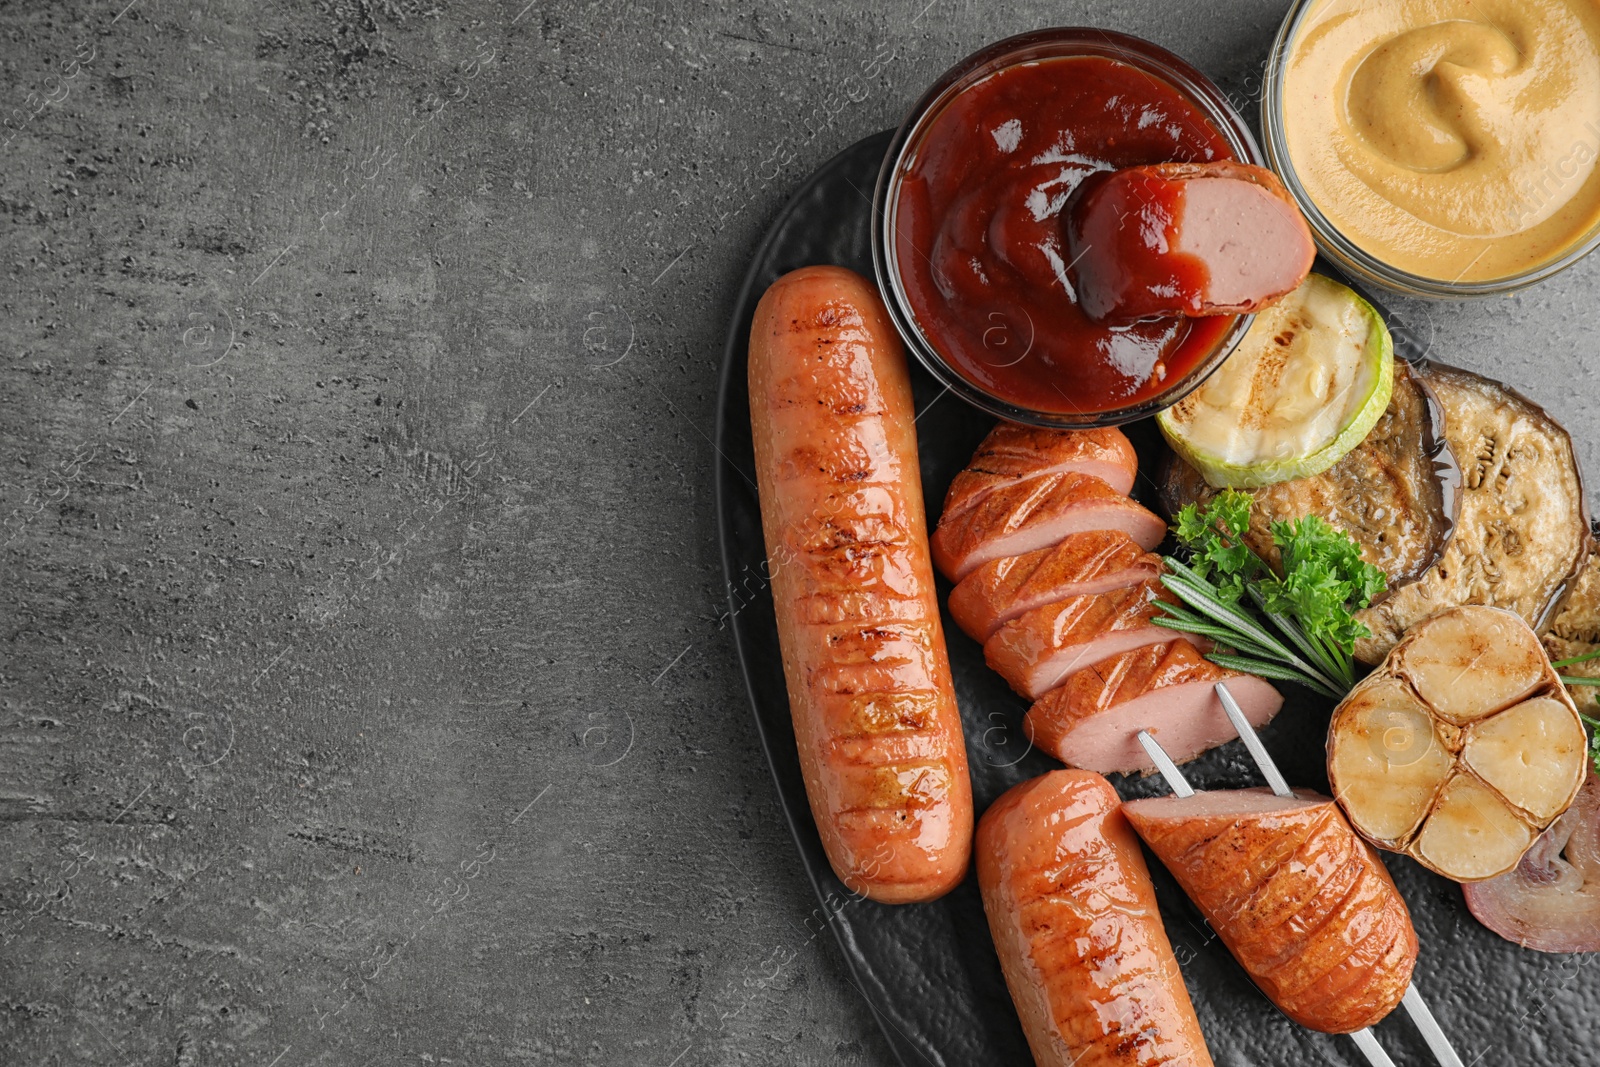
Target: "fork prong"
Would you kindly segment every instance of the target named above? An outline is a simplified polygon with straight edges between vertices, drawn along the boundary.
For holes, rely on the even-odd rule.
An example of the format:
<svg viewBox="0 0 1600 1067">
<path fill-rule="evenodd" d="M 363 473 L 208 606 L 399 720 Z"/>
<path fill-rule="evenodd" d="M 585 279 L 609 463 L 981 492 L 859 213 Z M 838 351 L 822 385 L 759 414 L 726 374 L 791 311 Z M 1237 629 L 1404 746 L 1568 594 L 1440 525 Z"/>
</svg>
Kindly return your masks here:
<svg viewBox="0 0 1600 1067">
<path fill-rule="evenodd" d="M 1292 791 L 1233 696 L 1224 683 L 1218 682 L 1215 686 L 1215 690 L 1230 721 L 1247 748 L 1275 795 L 1282 797 L 1293 796 Z"/>
<path fill-rule="evenodd" d="M 1436 1058 L 1443 1067 L 1464 1067 L 1463 1063 L 1416 987 L 1413 983 L 1408 987 L 1401 1002 Z"/>
<path fill-rule="evenodd" d="M 1163 778 L 1176 796 L 1186 798 L 1194 795 L 1194 791 L 1176 765 L 1147 729 L 1137 733 L 1137 739 L 1156 766 Z"/>
<path fill-rule="evenodd" d="M 1392 1060 L 1377 1041 L 1375 1036 L 1369 1028 L 1364 1028 L 1350 1034 L 1351 1039 L 1373 1067 L 1395 1067 Z"/>
</svg>

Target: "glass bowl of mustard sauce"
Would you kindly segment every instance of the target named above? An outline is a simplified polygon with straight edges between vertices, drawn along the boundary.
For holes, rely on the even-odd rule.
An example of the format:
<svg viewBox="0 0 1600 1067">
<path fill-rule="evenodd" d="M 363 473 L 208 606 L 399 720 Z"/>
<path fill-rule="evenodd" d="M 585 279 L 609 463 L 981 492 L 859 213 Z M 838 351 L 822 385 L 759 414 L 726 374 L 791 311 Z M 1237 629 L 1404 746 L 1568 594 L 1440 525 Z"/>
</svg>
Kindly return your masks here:
<svg viewBox="0 0 1600 1067">
<path fill-rule="evenodd" d="M 1206 77 L 1164 49 L 1129 35 L 1093 29 L 1065 28 L 1037 31 L 997 42 L 964 59 L 936 82 L 917 102 L 891 141 L 876 184 L 871 238 L 875 273 L 892 318 L 907 347 L 951 392 L 984 411 L 1013 421 L 1065 429 L 1124 424 L 1172 405 L 1200 385 L 1237 345 L 1253 316 L 1177 317 L 1119 325 L 1094 322 L 1079 308 L 1068 274 L 1061 215 L 1074 191 L 1089 175 L 1150 163 L 1230 160 L 1261 165 L 1262 157 L 1244 122 Z"/>
<path fill-rule="evenodd" d="M 1469 297 L 1509 292 L 1551 277 L 1600 244 L 1600 0 L 1298 0 L 1280 29 L 1269 59 L 1261 104 L 1267 157 L 1308 220 L 1323 254 L 1354 276 L 1402 294 L 1432 297 Z"/>
</svg>

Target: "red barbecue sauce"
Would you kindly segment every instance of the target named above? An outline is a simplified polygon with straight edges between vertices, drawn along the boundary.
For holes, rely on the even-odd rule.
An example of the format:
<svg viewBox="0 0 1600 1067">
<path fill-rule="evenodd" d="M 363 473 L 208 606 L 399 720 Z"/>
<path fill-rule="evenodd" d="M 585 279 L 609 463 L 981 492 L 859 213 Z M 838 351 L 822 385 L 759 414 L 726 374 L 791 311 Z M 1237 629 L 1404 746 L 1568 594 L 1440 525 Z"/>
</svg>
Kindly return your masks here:
<svg viewBox="0 0 1600 1067">
<path fill-rule="evenodd" d="M 902 179 L 896 213 L 896 253 L 905 295 L 919 327 L 948 363 L 972 383 L 1017 406 L 1054 413 L 1092 413 L 1133 406 L 1159 394 L 1205 359 L 1236 321 L 1234 316 L 1178 317 L 1120 325 L 1095 323 L 1078 307 L 1069 278 L 1061 214 L 1071 193 L 1091 174 L 1162 162 L 1205 162 L 1236 159 L 1226 136 L 1180 90 L 1132 66 L 1104 57 L 1065 57 L 1005 68 L 959 94 L 929 125 Z"/>
<path fill-rule="evenodd" d="M 1205 262 L 1196 256 L 1175 254 L 1171 247 L 1182 214 L 1183 184 L 1138 169 L 1092 175 L 1084 181 L 1063 214 L 1064 246 L 1072 266 L 1068 273 L 1081 311 L 1093 321 L 1127 321 L 1169 317 L 1179 310 L 1199 310 L 1211 275 Z"/>
</svg>

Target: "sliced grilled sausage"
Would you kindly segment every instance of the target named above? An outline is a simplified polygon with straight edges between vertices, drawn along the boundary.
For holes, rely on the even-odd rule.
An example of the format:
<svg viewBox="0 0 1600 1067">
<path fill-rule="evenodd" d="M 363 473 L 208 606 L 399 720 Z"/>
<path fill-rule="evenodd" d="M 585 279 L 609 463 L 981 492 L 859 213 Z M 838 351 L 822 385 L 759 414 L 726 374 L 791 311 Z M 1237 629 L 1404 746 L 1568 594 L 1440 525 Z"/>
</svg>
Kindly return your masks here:
<svg viewBox="0 0 1600 1067">
<path fill-rule="evenodd" d="M 1188 639 L 1131 648 L 1082 669 L 1035 702 L 1024 719 L 1024 729 L 1034 745 L 1070 765 L 1106 773 L 1156 770 L 1137 739 L 1137 731 L 1148 728 L 1175 762 L 1183 762 L 1237 736 L 1213 688 L 1223 680 L 1253 726 L 1264 726 L 1282 706 L 1282 697 L 1270 684 L 1257 677 L 1227 670 L 1205 659 Z"/>
<path fill-rule="evenodd" d="M 1071 597 L 1106 592 L 1157 577 L 1162 562 L 1120 531 L 1088 531 L 1067 536 L 1058 544 L 1018 556 L 1004 557 L 982 565 L 956 585 L 947 601 L 952 615 L 965 632 L 979 642 L 988 640 L 1004 624 L 1029 611 Z"/>
<path fill-rule="evenodd" d="M 1349 1033 L 1377 1023 L 1397 1005 L 1407 989 L 1419 946 L 1407 908 L 1375 851 L 1356 835 L 1333 800 L 1307 790 L 1282 799 L 1261 788 L 1134 800 L 1123 807 L 1129 821 L 1166 866 L 1259 987 L 1296 1023 L 1327 1033 Z"/>
<path fill-rule="evenodd" d="M 837 267 L 807 267 L 779 278 L 762 298 L 753 317 L 748 370 L 756 470 L 780 643 L 800 760 L 815 821 L 834 871 L 849 888 L 886 904 L 930 900 L 950 891 L 968 867 L 973 816 L 967 760 L 937 604 L 919 475 L 909 376 L 900 342 L 874 287 L 858 275 Z"/>
<path fill-rule="evenodd" d="M 1002 626 L 984 645 L 985 661 L 1021 695 L 1037 700 L 1070 676 L 1101 661 L 1134 648 L 1180 640 L 1184 634 L 1160 626 L 1157 601 L 1166 591 L 1157 578 L 1148 580 L 1102 593 L 1075 596 L 1029 611 Z"/>
<path fill-rule="evenodd" d="M 943 574 L 957 582 L 985 563 L 1007 556 L 1019 555 L 1054 545 L 1070 534 L 1098 530 L 1123 531 L 1144 550 L 1154 549 L 1166 535 L 1165 521 L 1093 475 L 1069 471 L 1015 481 L 975 497 L 970 506 L 945 509 L 932 538 L 934 560 Z"/>
<path fill-rule="evenodd" d="M 1211 1067 L 1211 1060 L 1157 907 L 1153 887 L 1137 840 L 1120 811 L 1118 795 L 1102 777 L 1085 771 L 1059 770 L 1022 783 L 1001 796 L 981 818 L 977 837 L 977 870 L 985 911 L 1007 984 L 1038 1067 L 1179 1067 Z"/>
<path fill-rule="evenodd" d="M 1109 427 L 1078 431 L 1046 429 L 1003 421 L 997 424 L 953 481 L 945 499 L 944 512 L 953 514 L 966 509 L 989 490 L 1038 476 L 1072 472 L 1098 477 L 1124 495 L 1131 490 L 1137 471 L 1137 456 L 1131 443 L 1119 429 Z"/>
</svg>

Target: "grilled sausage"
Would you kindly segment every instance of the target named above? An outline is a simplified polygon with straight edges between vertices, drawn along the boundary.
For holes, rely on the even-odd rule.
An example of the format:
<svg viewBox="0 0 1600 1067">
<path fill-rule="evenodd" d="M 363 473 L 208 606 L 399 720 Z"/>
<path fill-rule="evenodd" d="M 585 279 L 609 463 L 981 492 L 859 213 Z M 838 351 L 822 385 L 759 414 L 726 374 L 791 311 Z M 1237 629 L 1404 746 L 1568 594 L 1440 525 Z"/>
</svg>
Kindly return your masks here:
<svg viewBox="0 0 1600 1067">
<path fill-rule="evenodd" d="M 1023 723 L 1031 743 L 1069 765 L 1104 773 L 1153 772 L 1156 768 L 1136 738 L 1139 730 L 1148 728 L 1175 762 L 1183 763 L 1238 736 L 1215 693 L 1216 683 L 1225 681 L 1250 722 L 1259 729 L 1282 707 L 1283 697 L 1265 680 L 1223 668 L 1205 659 L 1189 639 L 1133 647 L 1078 671 L 1033 703 Z"/>
<path fill-rule="evenodd" d="M 955 477 L 945 498 L 944 511 L 954 514 L 965 510 L 989 490 L 1046 475 L 1074 472 L 1100 478 L 1119 493 L 1130 493 L 1137 473 L 1137 453 L 1123 432 L 1112 427 L 1073 431 L 1053 430 L 1000 421 L 980 445 L 963 470 Z"/>
<path fill-rule="evenodd" d="M 1188 798 L 1162 797 L 1131 801 L 1124 808 L 1127 818 L 1166 866 L 1259 987 L 1292 1021 L 1328 1033 L 1349 1033 L 1377 1023 L 1397 1005 L 1407 989 L 1419 946 L 1405 903 L 1372 848 L 1359 839 L 1333 800 L 1305 790 L 1282 799 L 1261 788 L 1197 793 Z"/>
<path fill-rule="evenodd" d="M 948 501 L 932 538 L 934 559 L 941 572 L 953 581 L 959 581 L 988 562 L 1053 546 L 1074 533 L 1102 530 L 1122 531 L 1147 551 L 1156 547 L 1167 534 L 1165 521 L 1099 478 L 1072 470 L 1015 481 L 992 487 L 985 493 L 964 495 L 960 501 Z"/>
<path fill-rule="evenodd" d="M 943 895 L 960 882 L 968 866 L 973 816 L 966 755 L 937 603 L 919 474 L 910 385 L 904 354 L 879 295 L 865 279 L 839 267 L 807 267 L 779 278 L 761 299 L 753 318 L 748 371 L 756 471 L 780 642 L 798 750 L 815 822 L 835 873 L 853 890 L 885 904 L 924 901 Z"/>
<path fill-rule="evenodd" d="M 1137 840 L 1121 813 L 1118 795 L 1100 775 L 1080 770 L 1059 770 L 1023 783 L 1006 792 L 983 816 L 977 834 L 977 870 L 986 914 L 1007 983 L 1038 1067 L 1150 1067 L 1212 1063 L 1158 911 L 1152 884 Z"/>
<path fill-rule="evenodd" d="M 1173 597 L 1157 579 L 1149 580 L 1100 593 L 1071 596 L 1028 612 L 1002 626 L 984 645 L 985 661 L 1020 694 L 1035 701 L 1082 670 L 1131 649 L 1178 640 L 1185 635 L 1161 626 L 1158 603 Z"/>
<path fill-rule="evenodd" d="M 1311 231 L 1281 181 L 1268 169 L 1234 162 L 1160 164 L 1130 168 L 1094 177 L 1083 185 L 1069 209 L 1066 230 L 1071 277 L 1082 309 L 1091 319 L 1118 322 L 1182 315 L 1214 315 L 1256 311 L 1295 289 L 1309 274 L 1316 250 Z"/>
<path fill-rule="evenodd" d="M 1119 531 L 1087 531 L 1067 536 L 1057 544 L 1018 556 L 1003 557 L 982 565 L 953 587 L 948 603 L 952 617 L 975 641 L 985 642 L 1006 623 L 1031 610 L 1071 597 L 1105 592 L 1157 577 L 1161 569 L 1160 557 L 1141 549 L 1130 537 Z"/>
</svg>

